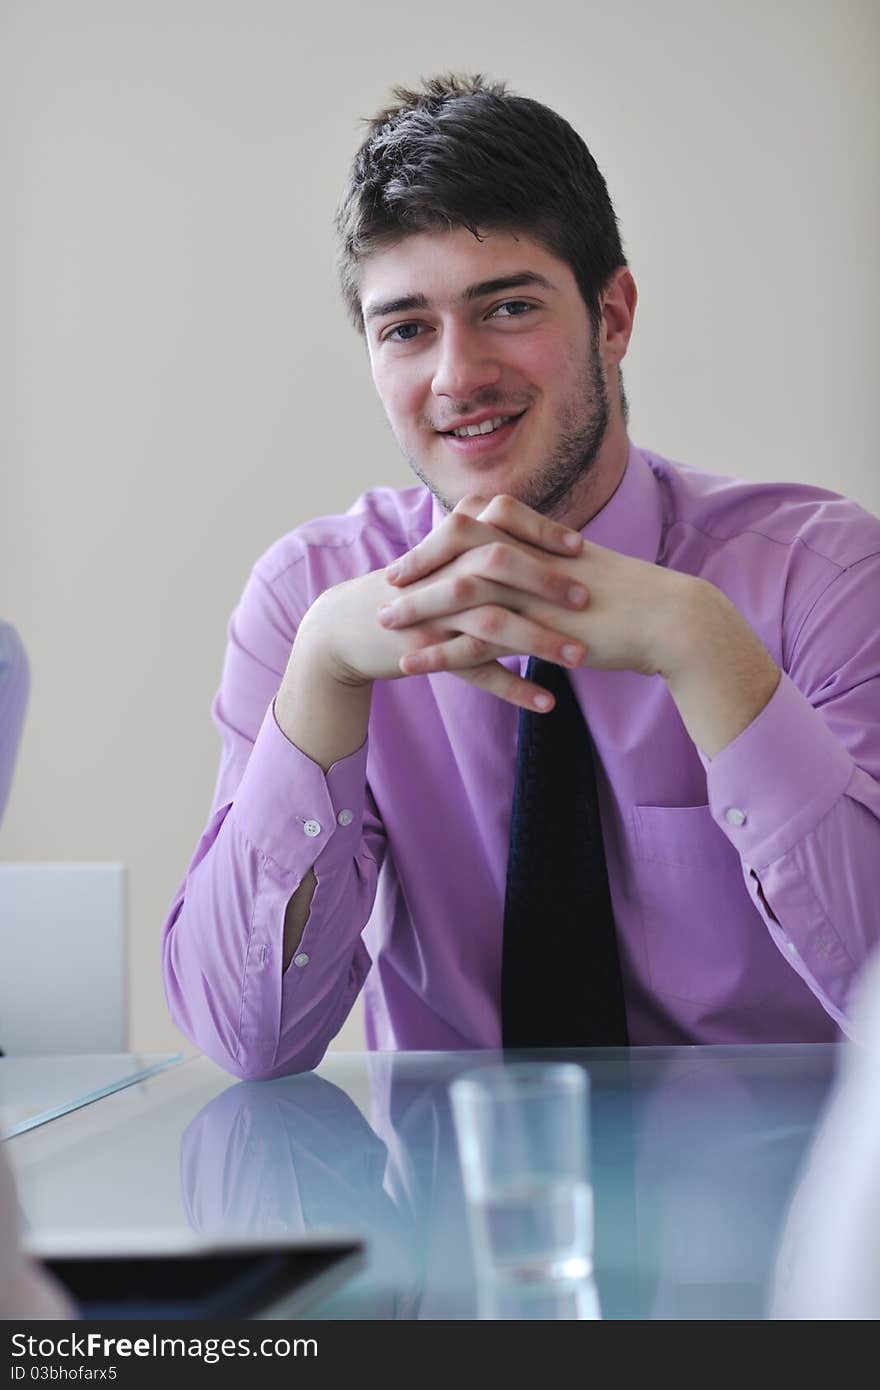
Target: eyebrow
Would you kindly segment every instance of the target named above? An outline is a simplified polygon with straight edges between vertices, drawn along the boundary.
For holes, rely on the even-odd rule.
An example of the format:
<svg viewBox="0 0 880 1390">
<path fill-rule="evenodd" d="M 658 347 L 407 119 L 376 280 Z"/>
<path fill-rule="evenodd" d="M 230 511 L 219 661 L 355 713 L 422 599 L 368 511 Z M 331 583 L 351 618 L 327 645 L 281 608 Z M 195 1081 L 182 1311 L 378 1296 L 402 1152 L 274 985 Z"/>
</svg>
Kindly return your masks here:
<svg viewBox="0 0 880 1390">
<path fill-rule="evenodd" d="M 514 289 L 535 286 L 554 291 L 556 287 L 542 275 L 528 270 L 476 283 L 466 288 L 452 303 L 459 304 L 469 303 L 490 295 Z M 431 302 L 425 294 L 414 294 L 368 305 L 364 312 L 365 323 L 379 317 L 415 310 L 427 310 L 431 308 Z"/>
</svg>

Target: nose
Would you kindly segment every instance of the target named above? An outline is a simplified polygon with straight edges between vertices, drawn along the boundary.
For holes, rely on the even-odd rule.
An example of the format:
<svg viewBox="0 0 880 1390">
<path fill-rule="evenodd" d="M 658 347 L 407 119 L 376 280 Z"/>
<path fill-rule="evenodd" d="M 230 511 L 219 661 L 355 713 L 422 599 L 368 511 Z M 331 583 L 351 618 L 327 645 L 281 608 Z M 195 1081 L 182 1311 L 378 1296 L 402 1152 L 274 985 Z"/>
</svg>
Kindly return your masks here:
<svg viewBox="0 0 880 1390">
<path fill-rule="evenodd" d="M 487 350 L 487 343 L 467 326 L 458 325 L 444 330 L 439 340 L 435 368 L 431 385 L 432 393 L 438 397 L 449 397 L 461 402 L 470 401 L 481 389 L 497 385 L 501 375 L 501 365 Z"/>
</svg>

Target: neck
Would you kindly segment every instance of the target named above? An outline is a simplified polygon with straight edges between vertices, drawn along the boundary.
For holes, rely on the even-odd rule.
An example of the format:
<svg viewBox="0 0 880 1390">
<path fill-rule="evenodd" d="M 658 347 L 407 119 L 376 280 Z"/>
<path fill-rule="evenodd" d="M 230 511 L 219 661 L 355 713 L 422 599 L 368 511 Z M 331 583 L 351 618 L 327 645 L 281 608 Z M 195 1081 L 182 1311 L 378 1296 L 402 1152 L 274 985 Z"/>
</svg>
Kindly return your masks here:
<svg viewBox="0 0 880 1390">
<path fill-rule="evenodd" d="M 624 422 L 618 417 L 609 428 L 601 447 L 588 473 L 575 487 L 564 505 L 564 509 L 554 519 L 580 532 L 607 503 L 616 491 L 626 470 L 630 445 Z"/>
</svg>

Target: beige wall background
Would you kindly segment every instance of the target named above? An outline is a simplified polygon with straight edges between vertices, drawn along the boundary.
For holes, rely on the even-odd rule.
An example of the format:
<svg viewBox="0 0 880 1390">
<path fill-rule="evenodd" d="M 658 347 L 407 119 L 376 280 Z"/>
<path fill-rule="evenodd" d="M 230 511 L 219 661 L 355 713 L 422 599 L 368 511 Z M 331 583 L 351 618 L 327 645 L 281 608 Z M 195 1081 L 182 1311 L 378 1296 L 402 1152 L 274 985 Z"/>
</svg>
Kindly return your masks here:
<svg viewBox="0 0 880 1390">
<path fill-rule="evenodd" d="M 332 217 L 363 118 L 384 103 L 391 85 L 452 67 L 484 71 L 555 107 L 583 133 L 608 181 L 641 297 L 626 370 L 633 440 L 676 459 L 754 479 L 796 479 L 830 487 L 879 512 L 877 234 L 880 205 L 880 10 L 874 0 L 602 0 L 454 0 L 421 10 L 399 0 L 304 9 L 275 0 L 20 0 L 0 10 L 0 198 L 0 362 L 3 481 L 0 527 L 0 613 L 18 626 L 31 653 L 33 690 L 26 735 L 0 848 L 2 859 L 121 859 L 130 872 L 132 1045 L 147 1050 L 180 1045 L 164 1009 L 157 953 L 165 910 L 206 818 L 220 746 L 207 714 L 220 672 L 227 619 L 255 557 L 279 535 L 311 516 L 347 508 L 366 486 L 411 482 L 374 397 L 363 348 L 344 318 L 333 275 Z M 354 1017 L 338 1041 L 358 1046 L 361 1021 Z"/>
</svg>

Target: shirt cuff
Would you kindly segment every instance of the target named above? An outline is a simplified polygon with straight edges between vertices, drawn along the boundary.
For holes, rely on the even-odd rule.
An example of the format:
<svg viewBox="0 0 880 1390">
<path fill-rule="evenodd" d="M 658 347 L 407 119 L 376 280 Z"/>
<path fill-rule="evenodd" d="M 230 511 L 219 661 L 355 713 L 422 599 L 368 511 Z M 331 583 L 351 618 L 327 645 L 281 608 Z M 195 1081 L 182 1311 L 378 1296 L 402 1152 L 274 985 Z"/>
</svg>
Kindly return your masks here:
<svg viewBox="0 0 880 1390">
<path fill-rule="evenodd" d="M 707 774 L 709 804 L 714 819 L 745 862 L 759 870 L 788 852 L 818 824 L 845 792 L 855 766 L 851 755 L 831 731 L 820 713 L 814 708 L 785 672 L 768 704 L 738 736 L 711 760 L 701 755 Z"/>
<path fill-rule="evenodd" d="M 366 779 L 367 741 L 352 754 L 334 763 L 325 776 L 322 768 L 285 737 L 275 719 L 273 707 L 269 705 L 230 812 L 248 841 L 285 871 L 302 877 L 311 866 L 329 872 L 354 858 L 362 836 Z"/>
</svg>

